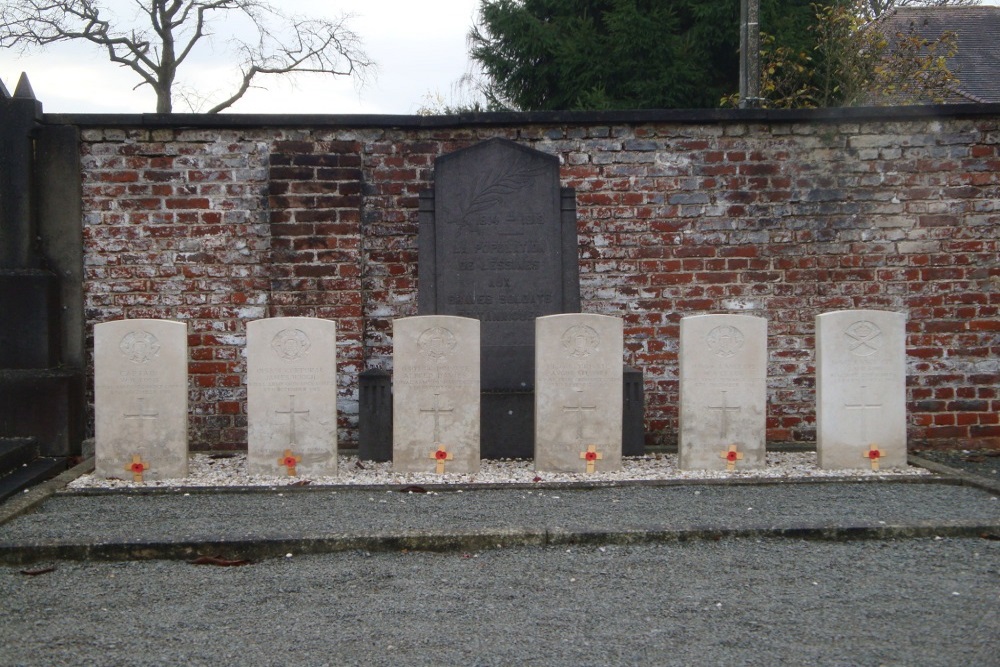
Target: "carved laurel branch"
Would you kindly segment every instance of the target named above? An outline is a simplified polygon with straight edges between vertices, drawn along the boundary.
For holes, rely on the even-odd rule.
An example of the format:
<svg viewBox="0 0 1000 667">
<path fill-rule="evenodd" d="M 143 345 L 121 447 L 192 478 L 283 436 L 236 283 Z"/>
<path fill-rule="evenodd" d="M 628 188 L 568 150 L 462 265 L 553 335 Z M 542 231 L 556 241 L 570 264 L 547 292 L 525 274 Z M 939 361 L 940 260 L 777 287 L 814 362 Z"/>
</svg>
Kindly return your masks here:
<svg viewBox="0 0 1000 667">
<path fill-rule="evenodd" d="M 458 221 L 465 226 L 472 226 L 467 220 L 468 216 L 487 210 L 500 202 L 502 196 L 518 191 L 528 185 L 532 179 L 545 173 L 547 165 L 530 166 L 522 156 L 504 164 L 498 169 L 481 174 L 458 203 Z M 450 214 L 455 210 L 446 205 L 445 210 Z"/>
</svg>

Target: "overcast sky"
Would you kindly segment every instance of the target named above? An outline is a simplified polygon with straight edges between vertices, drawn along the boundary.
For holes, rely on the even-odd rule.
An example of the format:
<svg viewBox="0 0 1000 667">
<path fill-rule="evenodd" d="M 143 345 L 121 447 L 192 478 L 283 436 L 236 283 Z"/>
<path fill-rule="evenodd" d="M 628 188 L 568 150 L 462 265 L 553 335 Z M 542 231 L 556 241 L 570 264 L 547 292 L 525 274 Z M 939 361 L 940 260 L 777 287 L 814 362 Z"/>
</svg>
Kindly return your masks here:
<svg viewBox="0 0 1000 667">
<path fill-rule="evenodd" d="M 335 17 L 342 13 L 354 15 L 348 23 L 363 40 L 365 52 L 379 65 L 376 76 L 362 88 L 346 78 L 312 75 L 299 77 L 294 85 L 285 77 L 270 77 L 260 81 L 268 90 L 253 90 L 227 111 L 237 113 L 335 113 L 413 114 L 428 103 L 428 97 L 455 100 L 463 94 L 452 89 L 469 67 L 465 37 L 473 24 L 479 0 L 271 0 L 285 12 L 318 17 Z M 155 97 L 148 86 L 132 91 L 138 79 L 132 71 L 110 63 L 96 46 L 55 44 L 40 52 L 23 57 L 10 50 L 0 50 L 0 78 L 12 94 L 22 71 L 27 72 L 33 91 L 47 113 L 138 113 L 155 111 Z M 208 91 L 229 89 L 224 84 L 235 80 L 208 47 L 198 54 L 198 61 L 181 67 L 178 79 L 197 90 Z M 224 42 L 224 25 L 214 27 L 216 39 Z M 175 100 L 174 111 L 190 110 Z M 112 4 L 122 0 L 104 0 Z"/>
</svg>

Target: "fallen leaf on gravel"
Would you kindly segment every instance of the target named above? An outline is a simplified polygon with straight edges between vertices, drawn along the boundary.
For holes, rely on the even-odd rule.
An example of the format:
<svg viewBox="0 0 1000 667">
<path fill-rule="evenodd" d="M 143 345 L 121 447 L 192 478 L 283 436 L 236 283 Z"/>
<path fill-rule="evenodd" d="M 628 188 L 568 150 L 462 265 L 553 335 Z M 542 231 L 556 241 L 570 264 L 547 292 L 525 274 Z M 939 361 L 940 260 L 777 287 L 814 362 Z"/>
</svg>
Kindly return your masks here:
<svg viewBox="0 0 1000 667">
<path fill-rule="evenodd" d="M 532 481 L 537 483 L 542 481 L 542 478 L 539 476 L 535 476 Z"/>
<path fill-rule="evenodd" d="M 309 485 L 313 482 L 307 479 L 303 479 L 292 483 L 287 486 L 294 487 L 301 487 Z"/>
<path fill-rule="evenodd" d="M 415 485 L 409 485 L 399 489 L 399 492 L 404 493 L 427 493 L 427 489 L 423 487 Z"/>
<path fill-rule="evenodd" d="M 54 567 L 48 567 L 32 570 L 22 570 L 19 572 L 23 575 L 32 576 L 36 576 L 53 572 L 57 569 Z"/>
<path fill-rule="evenodd" d="M 248 560 L 234 560 L 226 559 L 217 555 L 215 556 L 201 556 L 193 560 L 188 561 L 189 564 L 198 565 L 232 566 L 231 567 L 248 565 L 252 562 Z"/>
<path fill-rule="evenodd" d="M 355 462 L 355 467 L 363 470 L 367 468 L 362 464 L 363 463 L 359 460 Z"/>
</svg>

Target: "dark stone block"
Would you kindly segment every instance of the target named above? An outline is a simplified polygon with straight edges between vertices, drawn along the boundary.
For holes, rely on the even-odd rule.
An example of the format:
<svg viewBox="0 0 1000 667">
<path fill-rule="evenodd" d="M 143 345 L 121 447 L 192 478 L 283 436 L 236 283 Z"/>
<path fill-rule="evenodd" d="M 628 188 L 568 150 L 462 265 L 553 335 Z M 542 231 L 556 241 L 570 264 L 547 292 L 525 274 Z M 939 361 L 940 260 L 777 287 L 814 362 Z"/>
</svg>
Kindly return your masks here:
<svg viewBox="0 0 1000 667">
<path fill-rule="evenodd" d="M 393 408 L 392 404 L 391 373 L 377 369 L 363 371 L 359 377 L 359 444 L 358 453 L 359 459 L 383 462 L 392 460 L 392 448 Z"/>
<path fill-rule="evenodd" d="M 82 371 L 70 370 L 0 370 L 0 406 L 4 407 L 0 415 L 0 438 L 33 437 L 38 441 L 41 456 L 68 456 L 77 455 L 83 432 L 83 416 L 82 412 L 84 379 Z"/>
<path fill-rule="evenodd" d="M 39 456 L 38 442 L 32 438 L 0 438 L 0 476 L 6 475 L 15 470 L 28 464 Z"/>
<path fill-rule="evenodd" d="M 60 335 L 58 325 L 59 284 L 56 276 L 47 271 L 25 270 L 0 270 L 0 369 L 50 368 L 58 363 L 58 343 Z"/>
<path fill-rule="evenodd" d="M 481 457 L 487 459 L 515 458 L 532 459 L 534 450 L 534 391 L 522 392 L 483 392 L 481 399 L 481 426 L 480 445 Z"/>
<path fill-rule="evenodd" d="M 642 370 L 625 367 L 623 375 L 623 412 L 622 435 L 622 456 L 640 456 L 645 453 L 644 430 L 644 390 Z"/>
<path fill-rule="evenodd" d="M 67 469 L 67 460 L 62 457 L 40 457 L 7 475 L 0 477 L 0 502 L 14 495 L 31 486 L 38 484 L 54 477 Z"/>
</svg>

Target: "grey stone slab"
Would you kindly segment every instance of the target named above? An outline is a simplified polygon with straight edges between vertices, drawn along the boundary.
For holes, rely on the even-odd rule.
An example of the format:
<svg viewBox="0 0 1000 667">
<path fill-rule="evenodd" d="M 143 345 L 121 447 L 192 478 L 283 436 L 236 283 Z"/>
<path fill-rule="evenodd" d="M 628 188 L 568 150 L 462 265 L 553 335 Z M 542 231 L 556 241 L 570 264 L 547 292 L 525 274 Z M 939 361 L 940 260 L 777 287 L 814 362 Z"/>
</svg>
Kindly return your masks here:
<svg viewBox="0 0 1000 667">
<path fill-rule="evenodd" d="M 393 469 L 402 472 L 472 473 L 478 471 L 480 464 L 480 322 L 474 319 L 450 316 L 419 316 L 393 320 L 393 359 L 394 375 L 393 398 Z"/>
<path fill-rule="evenodd" d="M 555 472 L 588 472 L 616 470 L 621 468 L 623 398 L 623 324 L 620 318 L 591 314 L 559 314 L 536 319 L 535 440 L 535 470 Z"/>
<path fill-rule="evenodd" d="M 734 470 L 765 467 L 767 346 L 767 322 L 762 318 L 744 315 L 712 314 L 683 317 L 680 326 L 680 403 L 679 466 L 687 470 Z"/>
<path fill-rule="evenodd" d="M 850 310 L 820 314 L 816 319 L 817 446 L 820 467 L 830 469 L 864 469 L 876 467 L 902 467 L 906 465 L 905 348 L 905 315 L 897 312 L 870 310 Z"/>
<path fill-rule="evenodd" d="M 534 318 L 555 313 L 579 311 L 579 276 L 574 193 L 560 189 L 558 158 L 502 139 L 495 139 L 443 156 L 435 161 L 435 189 L 422 198 L 419 246 L 419 314 L 454 315 L 479 319 L 482 324 L 482 378 L 484 390 L 529 391 L 533 380 Z"/>
<path fill-rule="evenodd" d="M 281 317 L 249 322 L 247 327 L 248 437 L 248 467 L 251 474 L 272 475 L 333 476 L 337 475 L 337 414 L 336 325 L 334 321 L 305 317 Z"/>
<path fill-rule="evenodd" d="M 95 373 L 95 473 L 102 476 L 146 481 L 182 478 L 187 475 L 188 451 L 188 389 L 187 324 L 167 320 L 135 319 L 95 324 L 94 343 Z"/>
</svg>

